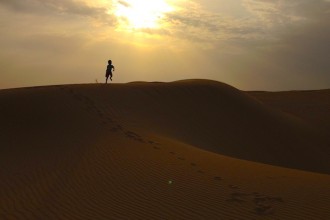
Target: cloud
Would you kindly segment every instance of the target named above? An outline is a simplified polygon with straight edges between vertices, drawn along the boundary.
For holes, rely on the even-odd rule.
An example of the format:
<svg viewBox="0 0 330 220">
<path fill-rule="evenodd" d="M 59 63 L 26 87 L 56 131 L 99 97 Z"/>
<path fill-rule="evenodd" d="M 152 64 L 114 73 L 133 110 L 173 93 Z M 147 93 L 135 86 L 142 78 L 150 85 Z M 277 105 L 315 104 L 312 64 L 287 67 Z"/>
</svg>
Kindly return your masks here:
<svg viewBox="0 0 330 220">
<path fill-rule="evenodd" d="M 60 15 L 77 16 L 91 18 L 99 20 L 109 24 L 115 24 L 116 20 L 114 16 L 107 13 L 108 9 L 104 7 L 100 7 L 90 6 L 83 1 L 65 0 L 0 0 L 0 8 L 2 4 L 2 6 L 12 11 L 12 12 L 21 13 L 31 14 L 37 16 L 56 16 Z"/>
<path fill-rule="evenodd" d="M 167 14 L 166 21 L 170 24 L 169 33 L 183 39 L 209 45 L 202 53 L 209 58 L 210 65 L 209 72 L 213 72 L 212 78 L 219 78 L 235 85 L 238 81 L 232 79 L 240 79 L 237 87 L 250 89 L 255 88 L 276 90 L 281 89 L 303 89 L 330 88 L 330 2 L 323 0 L 281 0 L 277 1 L 267 0 L 243 0 L 242 3 L 251 16 L 243 18 L 230 17 L 204 10 L 199 4 L 192 4 L 176 13 Z M 226 76 L 220 70 L 228 74 Z"/>
<path fill-rule="evenodd" d="M 310 19 L 320 19 L 324 16 L 328 17 L 329 13 L 330 2 L 325 0 L 312 0 L 314 1 L 306 0 L 280 0 L 276 1 L 266 0 L 243 0 L 243 4 L 250 12 L 258 17 L 262 21 L 272 26 L 281 25 L 286 25 L 299 22 L 303 22 Z"/>
<path fill-rule="evenodd" d="M 23 70 L 28 69 L 24 74 L 38 74 L 41 78 L 45 72 L 48 77 L 55 77 L 57 72 L 62 72 L 63 77 L 72 77 L 70 82 L 74 82 L 83 72 L 86 79 L 97 67 L 102 74 L 103 63 L 99 64 L 110 56 L 114 59 L 123 60 L 118 69 L 126 69 L 125 80 L 137 79 L 147 72 L 153 81 L 156 74 L 159 80 L 174 80 L 181 77 L 192 77 L 208 78 L 223 81 L 243 89 L 261 89 L 268 90 L 330 88 L 330 2 L 323 0 L 240 0 L 243 17 L 237 13 L 229 14 L 209 10 L 202 5 L 205 1 L 187 1 L 177 6 L 178 10 L 167 13 L 159 21 L 164 23 L 161 29 L 141 29 L 143 35 L 114 31 L 116 24 L 116 17 L 110 14 L 113 6 L 120 5 L 130 7 L 127 1 L 123 0 L 91 5 L 92 1 L 54 0 L 0 0 L 0 34 L 1 58 L 0 73 L 3 79 L 27 81 L 26 78 L 17 77 Z M 145 63 L 139 75 L 128 62 L 136 65 L 137 57 L 139 65 Z M 146 50 L 139 48 L 139 36 L 143 36 L 143 40 Z M 169 59 L 173 67 L 170 71 L 162 65 L 167 65 Z M 198 63 L 198 68 L 190 63 Z M 148 54 L 149 48 L 153 55 Z M 212 4 L 222 4 L 212 1 Z M 29 82 L 33 83 L 33 76 Z M 168 54 L 161 58 L 162 54 Z M 62 80 L 68 82 L 68 78 Z M 81 63 L 85 63 L 83 68 Z"/>
<path fill-rule="evenodd" d="M 318 0 L 313 1 L 307 0 L 281 0 L 277 1 L 267 0 L 242 0 L 242 4 L 251 16 L 239 17 L 224 15 L 220 13 L 216 13 L 205 10 L 201 5 L 193 1 L 185 4 L 180 10 L 167 13 L 162 22 L 169 24 L 168 28 L 169 32 L 172 32 L 173 36 L 178 35 L 179 37 L 197 41 L 214 42 L 229 40 L 258 40 L 269 39 L 273 40 L 278 38 L 281 32 L 289 32 L 292 27 L 303 25 L 308 25 L 308 22 L 318 23 L 329 19 L 330 9 L 330 1 Z"/>
<path fill-rule="evenodd" d="M 83 1 L 59 0 L 0 0 L 0 56 L 1 60 L 0 71 L 0 75 L 3 80 L 0 84 L 0 87 L 7 87 L 27 85 L 32 85 L 38 82 L 48 82 L 44 84 L 67 81 L 83 73 L 87 74 L 87 70 L 89 66 L 87 48 L 107 33 L 111 31 L 116 24 L 116 18 L 108 12 L 111 4 L 103 5 L 90 5 Z"/>
<path fill-rule="evenodd" d="M 330 70 L 330 65 L 328 61 L 330 58 L 330 45 L 329 41 L 330 37 L 330 2 L 322 0 L 282 0 L 274 2 L 275 1 L 261 0 L 244 0 L 254 12 L 262 15 L 261 17 L 273 26 L 276 26 L 281 23 L 280 27 L 276 27 L 276 29 L 272 31 L 272 34 L 276 34 L 277 41 L 272 42 L 271 49 L 267 48 L 272 54 L 275 61 L 285 64 L 289 68 L 303 72 L 310 71 L 314 71 L 321 72 Z M 273 10 L 262 10 L 265 8 L 270 8 Z"/>
<path fill-rule="evenodd" d="M 119 0 L 118 2 L 121 6 L 122 5 L 126 7 L 131 7 L 131 5 L 127 2 L 123 0 Z"/>
<path fill-rule="evenodd" d="M 316 0 L 311 1 L 307 0 L 287 0 L 283 1 L 247 0 L 245 2 L 254 15 L 257 15 L 263 27 L 271 37 L 267 37 L 263 40 L 258 42 L 252 47 L 247 44 L 247 54 L 235 58 L 240 64 L 241 68 L 232 70 L 240 75 L 247 73 L 254 78 L 264 82 L 263 89 L 268 88 L 303 89 L 330 88 L 330 28 L 330 4 L 328 1 Z"/>
<path fill-rule="evenodd" d="M 234 40 L 250 38 L 258 38 L 262 35 L 262 31 L 255 27 L 251 19 L 231 17 L 208 11 L 203 9 L 201 5 L 193 2 L 186 3 L 185 7 L 173 12 L 165 14 L 164 22 L 170 26 L 168 28 L 172 35 L 181 38 L 187 39 L 194 42 L 215 43 L 221 41 Z"/>
</svg>

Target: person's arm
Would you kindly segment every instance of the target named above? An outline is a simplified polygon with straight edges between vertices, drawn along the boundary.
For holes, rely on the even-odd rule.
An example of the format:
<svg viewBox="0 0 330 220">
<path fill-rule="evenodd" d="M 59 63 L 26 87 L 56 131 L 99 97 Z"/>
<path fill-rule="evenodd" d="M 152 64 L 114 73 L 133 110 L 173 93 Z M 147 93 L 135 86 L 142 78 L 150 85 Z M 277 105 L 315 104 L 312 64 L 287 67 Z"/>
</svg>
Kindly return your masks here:
<svg viewBox="0 0 330 220">
<path fill-rule="evenodd" d="M 113 65 L 113 71 L 115 71 L 115 67 Z"/>
</svg>

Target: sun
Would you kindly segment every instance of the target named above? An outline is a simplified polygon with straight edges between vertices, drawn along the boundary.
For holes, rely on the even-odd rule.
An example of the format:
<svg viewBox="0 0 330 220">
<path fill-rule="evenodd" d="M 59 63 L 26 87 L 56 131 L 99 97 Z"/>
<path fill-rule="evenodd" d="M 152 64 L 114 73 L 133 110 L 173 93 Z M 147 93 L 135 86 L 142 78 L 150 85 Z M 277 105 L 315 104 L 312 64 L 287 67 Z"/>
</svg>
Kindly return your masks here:
<svg viewBox="0 0 330 220">
<path fill-rule="evenodd" d="M 117 0 L 117 6 L 115 12 L 120 24 L 120 28 L 125 29 L 146 29 L 144 28 L 155 29 L 160 28 L 161 26 L 160 22 L 166 13 L 173 11 L 173 7 L 172 7 L 164 0 Z"/>
</svg>

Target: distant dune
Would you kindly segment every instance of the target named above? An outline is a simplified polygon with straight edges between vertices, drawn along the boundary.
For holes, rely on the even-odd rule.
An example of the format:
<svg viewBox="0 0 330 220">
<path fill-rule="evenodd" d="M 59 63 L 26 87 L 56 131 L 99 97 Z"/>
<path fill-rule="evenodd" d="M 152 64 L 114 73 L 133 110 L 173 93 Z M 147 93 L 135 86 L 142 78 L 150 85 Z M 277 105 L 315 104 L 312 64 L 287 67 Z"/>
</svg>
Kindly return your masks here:
<svg viewBox="0 0 330 220">
<path fill-rule="evenodd" d="M 320 129 L 324 129 L 328 134 L 330 131 L 330 89 L 325 90 L 299 91 L 273 92 L 247 92 L 256 98 L 261 101 L 268 106 L 296 116 L 316 126 Z"/>
<path fill-rule="evenodd" d="M 329 90 L 315 91 L 300 91 L 273 93 L 265 92 L 244 92 L 223 83 L 206 80 L 186 80 L 169 83 L 158 83 L 136 82 L 124 84 L 95 84 L 54 86 L 0 90 L 0 219 L 326 219 L 330 217 L 330 141 Z"/>
</svg>

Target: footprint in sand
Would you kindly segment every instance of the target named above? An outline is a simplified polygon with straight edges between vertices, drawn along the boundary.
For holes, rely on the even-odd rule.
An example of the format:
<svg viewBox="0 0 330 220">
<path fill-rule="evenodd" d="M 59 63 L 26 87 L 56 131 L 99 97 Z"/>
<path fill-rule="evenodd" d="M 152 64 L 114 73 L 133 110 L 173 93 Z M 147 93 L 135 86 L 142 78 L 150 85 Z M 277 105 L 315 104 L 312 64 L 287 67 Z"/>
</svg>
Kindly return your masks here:
<svg viewBox="0 0 330 220">
<path fill-rule="evenodd" d="M 109 117 L 106 117 L 106 121 L 110 123 L 114 123 L 114 120 Z"/>
<path fill-rule="evenodd" d="M 259 215 L 267 215 L 274 214 L 275 210 L 275 209 L 273 206 L 277 203 L 282 203 L 283 201 L 284 200 L 280 197 L 273 197 L 261 195 L 254 195 L 253 201 L 255 205 L 254 212 Z"/>
<path fill-rule="evenodd" d="M 217 181 L 219 181 L 223 180 L 223 178 L 218 176 L 215 176 L 213 179 Z"/>
<path fill-rule="evenodd" d="M 71 95 L 77 100 L 84 103 L 84 104 L 87 109 L 88 110 L 96 114 L 102 119 L 101 124 L 102 125 L 106 125 L 109 123 L 116 123 L 109 117 L 106 116 L 108 115 L 98 108 L 94 101 L 88 97 L 81 94 L 76 93 L 73 89 L 69 88 L 70 89 L 63 88 L 63 91 L 65 91 Z M 109 129 L 109 130 L 114 132 L 119 131 L 124 131 L 122 127 L 120 125 L 116 125 L 116 126 Z M 142 138 L 132 134 L 125 134 L 128 136 L 135 139 L 135 140 L 142 141 Z"/>
<path fill-rule="evenodd" d="M 260 204 L 256 206 L 254 210 L 256 214 L 261 215 L 269 215 L 274 214 L 274 210 L 275 211 L 273 207 L 271 205 L 265 204 Z"/>
<path fill-rule="evenodd" d="M 247 202 L 247 200 L 248 199 L 244 198 L 250 195 L 248 194 L 236 192 L 230 194 L 230 198 L 225 201 L 231 202 L 235 202 L 242 203 Z"/>
<path fill-rule="evenodd" d="M 120 130 L 116 127 L 113 127 L 109 129 L 111 132 L 116 132 Z"/>
<path fill-rule="evenodd" d="M 111 131 L 114 132 L 123 131 L 123 129 L 120 125 L 116 125 L 113 127 L 108 129 Z"/>
<path fill-rule="evenodd" d="M 162 145 L 160 143 L 150 140 L 148 140 L 148 143 L 152 145 Z"/>
<path fill-rule="evenodd" d="M 231 185 L 233 184 L 229 185 L 228 184 L 229 188 L 234 189 L 239 189 L 239 187 L 235 185 Z"/>
<path fill-rule="evenodd" d="M 104 113 L 98 109 L 96 108 L 95 108 L 98 115 L 102 118 L 104 118 Z"/>
<path fill-rule="evenodd" d="M 93 101 L 89 98 L 85 96 L 83 96 L 83 98 L 86 103 L 93 104 Z"/>
<path fill-rule="evenodd" d="M 102 115 L 102 113 L 96 106 L 93 100 L 89 98 L 88 97 L 81 94 L 76 93 L 73 89 L 70 88 L 65 90 L 70 94 L 73 95 L 74 99 L 75 99 L 84 103 L 87 108 L 95 110 L 96 112 L 100 114 L 101 113 Z"/>
<path fill-rule="evenodd" d="M 153 146 L 153 149 L 158 150 L 162 149 L 159 147 L 161 144 L 157 142 L 150 140 L 148 140 L 147 143 Z"/>
<path fill-rule="evenodd" d="M 252 195 L 253 193 L 255 203 L 267 201 L 274 202 L 283 202 L 283 199 L 280 197 L 276 197 L 264 195 L 257 192 L 253 192 Z"/>
<path fill-rule="evenodd" d="M 225 201 L 232 202 L 242 203 L 247 202 L 252 202 L 252 204 L 254 204 L 253 212 L 258 215 L 271 215 L 275 213 L 275 207 L 279 204 L 284 202 L 282 198 L 280 197 L 275 197 L 259 194 L 261 193 L 254 192 L 250 194 L 246 193 L 238 192 L 234 192 L 230 194 L 230 198 Z"/>
<path fill-rule="evenodd" d="M 136 141 L 143 142 L 143 143 L 145 142 L 141 136 L 131 131 L 127 131 L 123 133 L 127 136 L 125 137 L 127 137 L 132 139 Z"/>
<path fill-rule="evenodd" d="M 77 94 L 73 94 L 74 98 L 77 100 L 82 101 L 83 100 L 82 96 L 81 96 Z"/>
</svg>

